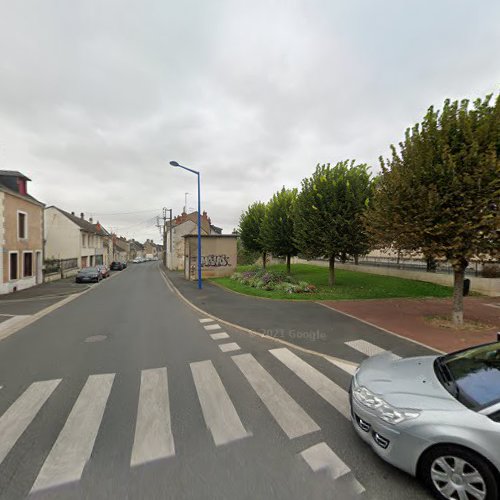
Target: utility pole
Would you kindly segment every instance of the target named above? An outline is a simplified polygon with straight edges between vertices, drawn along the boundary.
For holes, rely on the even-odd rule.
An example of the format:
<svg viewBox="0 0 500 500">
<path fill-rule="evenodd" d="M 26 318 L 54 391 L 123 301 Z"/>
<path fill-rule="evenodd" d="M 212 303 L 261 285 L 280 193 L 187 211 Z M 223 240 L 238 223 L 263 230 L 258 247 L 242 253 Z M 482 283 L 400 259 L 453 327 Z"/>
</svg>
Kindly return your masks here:
<svg viewBox="0 0 500 500">
<path fill-rule="evenodd" d="M 164 247 L 163 261 L 166 268 L 167 266 L 167 212 L 169 212 L 169 233 L 170 241 L 169 245 L 170 249 L 170 257 L 172 260 L 172 209 L 168 209 L 164 207 L 161 218 L 163 223 L 160 223 L 160 218 L 161 217 L 157 216 L 157 224 L 156 224 L 159 229 L 160 233 L 163 237 L 163 249 Z"/>
</svg>

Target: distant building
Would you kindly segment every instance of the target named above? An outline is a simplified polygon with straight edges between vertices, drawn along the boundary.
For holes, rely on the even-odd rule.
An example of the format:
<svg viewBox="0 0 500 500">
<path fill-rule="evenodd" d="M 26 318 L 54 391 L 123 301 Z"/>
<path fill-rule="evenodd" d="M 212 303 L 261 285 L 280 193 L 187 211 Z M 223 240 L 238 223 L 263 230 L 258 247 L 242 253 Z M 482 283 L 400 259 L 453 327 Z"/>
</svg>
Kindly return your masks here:
<svg viewBox="0 0 500 500">
<path fill-rule="evenodd" d="M 30 179 L 18 171 L 0 170 L 0 244 L 1 248 L 0 269 L 0 295 L 31 287 L 43 281 L 43 218 L 44 204 L 29 195 L 27 191 L 27 183 Z"/>
<path fill-rule="evenodd" d="M 185 258 L 185 247 L 184 236 L 192 234 L 197 234 L 197 222 L 198 212 L 196 211 L 188 214 L 184 212 L 172 220 L 172 252 L 170 252 L 170 224 L 167 220 L 166 229 L 166 238 L 167 268 L 174 270 L 184 270 Z M 222 229 L 212 225 L 211 220 L 206 211 L 201 214 L 201 234 L 206 236 L 216 234 L 221 235 Z"/>
<path fill-rule="evenodd" d="M 145 258 L 145 254 L 144 245 L 134 239 L 130 239 L 128 243 L 129 243 L 130 251 L 130 259 L 132 260 L 136 258 Z"/>
<path fill-rule="evenodd" d="M 130 245 L 128 241 L 123 237 L 118 237 L 115 235 L 113 235 L 114 246 L 113 261 L 126 262 L 130 260 Z"/>
<path fill-rule="evenodd" d="M 157 244 L 152 241 L 154 240 L 147 239 L 143 246 L 144 246 L 145 257 L 147 258 L 151 258 L 156 259 L 159 255 L 158 246 Z"/>
<path fill-rule="evenodd" d="M 44 216 L 45 224 L 45 259 L 49 261 L 66 261 L 70 264 L 74 263 L 77 268 L 91 267 L 100 264 L 109 264 L 109 243 L 105 251 L 104 239 L 109 239 L 110 235 L 98 222 L 94 224 L 92 218 L 86 220 L 82 212 L 79 217 L 73 212 L 69 213 L 55 206 L 46 207 Z"/>
</svg>

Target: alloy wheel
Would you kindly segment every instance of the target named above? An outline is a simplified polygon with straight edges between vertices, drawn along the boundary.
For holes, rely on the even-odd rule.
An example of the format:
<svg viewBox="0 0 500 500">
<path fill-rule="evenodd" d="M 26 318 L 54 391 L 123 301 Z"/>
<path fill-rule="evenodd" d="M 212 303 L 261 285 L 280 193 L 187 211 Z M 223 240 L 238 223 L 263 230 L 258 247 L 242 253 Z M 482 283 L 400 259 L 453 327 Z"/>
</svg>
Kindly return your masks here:
<svg viewBox="0 0 500 500">
<path fill-rule="evenodd" d="M 440 492 L 442 496 L 448 500 L 484 500 L 487 496 L 487 490 L 485 481 L 479 470 L 466 460 L 455 456 L 442 456 L 435 459 L 431 466 L 431 479 L 436 489 Z"/>
</svg>

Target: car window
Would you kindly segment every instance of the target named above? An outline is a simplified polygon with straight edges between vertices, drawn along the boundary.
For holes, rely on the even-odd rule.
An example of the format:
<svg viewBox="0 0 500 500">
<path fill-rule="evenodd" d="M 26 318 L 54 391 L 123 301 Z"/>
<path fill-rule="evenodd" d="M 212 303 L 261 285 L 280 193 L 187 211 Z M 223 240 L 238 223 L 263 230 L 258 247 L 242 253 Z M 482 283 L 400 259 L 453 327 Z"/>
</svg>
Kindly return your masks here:
<svg viewBox="0 0 500 500">
<path fill-rule="evenodd" d="M 489 418 L 496 422 L 499 422 L 500 424 L 500 410 L 496 412 L 490 415 L 489 414 Z"/>
<path fill-rule="evenodd" d="M 450 372 L 460 392 L 478 408 L 489 406 L 500 401 L 500 343 L 495 343 L 466 350 L 446 356 L 443 360 Z"/>
</svg>

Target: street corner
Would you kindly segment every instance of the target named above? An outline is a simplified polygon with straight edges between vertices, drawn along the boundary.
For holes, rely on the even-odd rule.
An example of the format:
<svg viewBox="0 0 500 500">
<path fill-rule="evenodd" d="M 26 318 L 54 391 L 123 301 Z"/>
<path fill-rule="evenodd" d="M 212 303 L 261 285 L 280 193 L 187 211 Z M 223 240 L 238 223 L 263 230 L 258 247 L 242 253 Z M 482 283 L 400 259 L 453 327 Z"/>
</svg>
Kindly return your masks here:
<svg viewBox="0 0 500 500">
<path fill-rule="evenodd" d="M 378 328 L 382 331 L 428 347 L 437 351 L 448 352 L 462 349 L 476 345 L 495 341 L 497 333 L 500 329 L 500 297 L 465 297 L 464 302 L 464 313 L 465 325 L 461 328 L 454 328 L 450 321 L 452 305 L 450 299 L 426 298 L 422 299 L 406 298 L 373 300 L 335 301 L 322 301 L 322 305 L 372 326 Z"/>
</svg>

